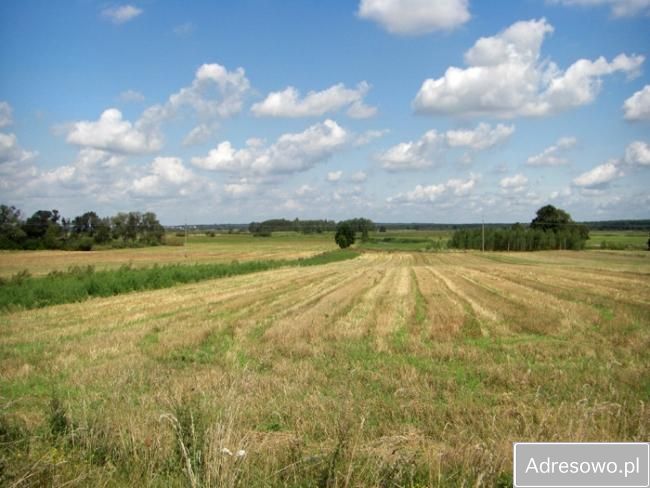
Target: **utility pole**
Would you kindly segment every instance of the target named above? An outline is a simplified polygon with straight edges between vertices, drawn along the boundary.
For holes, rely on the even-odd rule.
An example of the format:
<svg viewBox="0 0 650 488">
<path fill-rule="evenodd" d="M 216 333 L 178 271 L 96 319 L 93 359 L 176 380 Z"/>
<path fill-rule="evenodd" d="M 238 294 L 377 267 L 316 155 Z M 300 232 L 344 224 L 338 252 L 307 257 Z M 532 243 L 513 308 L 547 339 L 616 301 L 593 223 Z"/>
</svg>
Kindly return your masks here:
<svg viewBox="0 0 650 488">
<path fill-rule="evenodd" d="M 186 259 L 187 257 L 187 223 L 185 219 L 185 223 L 184 225 L 185 229 L 184 236 L 184 245 L 183 247 L 184 251 L 184 255 Z"/>
<path fill-rule="evenodd" d="M 482 217 L 482 252 L 484 252 L 485 242 L 485 232 L 484 221 L 484 217 Z"/>
</svg>

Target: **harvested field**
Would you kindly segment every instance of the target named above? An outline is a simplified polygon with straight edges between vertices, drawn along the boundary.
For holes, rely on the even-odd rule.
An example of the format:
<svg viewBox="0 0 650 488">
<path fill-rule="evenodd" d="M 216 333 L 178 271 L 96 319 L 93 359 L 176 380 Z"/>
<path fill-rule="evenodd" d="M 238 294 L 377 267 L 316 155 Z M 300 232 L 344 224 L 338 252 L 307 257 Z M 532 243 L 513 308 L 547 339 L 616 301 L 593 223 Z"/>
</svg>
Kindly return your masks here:
<svg viewBox="0 0 650 488">
<path fill-rule="evenodd" d="M 304 268 L 289 268 L 1 315 L 0 360 L 3 434 L 9 440 L 2 455 L 5 480 L 34 486 L 44 484 L 96 485 L 213 486 L 491 486 L 510 483 L 512 441 L 646 441 L 650 434 L 650 257 L 645 253 L 574 252 L 504 253 L 373 253 L 348 261 Z"/>
<path fill-rule="evenodd" d="M 170 264 L 221 263 L 221 262 L 304 258 L 336 249 L 331 234 L 318 234 L 310 236 L 288 233 L 271 238 L 259 238 L 246 234 L 220 234 L 213 237 L 190 235 L 186 247 L 182 245 L 183 239 L 172 236 L 168 239 L 180 245 L 88 251 L 0 251 L 0 277 L 8 277 L 24 270 L 34 275 L 46 274 L 52 271 L 63 271 L 73 266 L 93 266 L 97 269 L 114 269 L 124 265 L 139 267 Z"/>
</svg>

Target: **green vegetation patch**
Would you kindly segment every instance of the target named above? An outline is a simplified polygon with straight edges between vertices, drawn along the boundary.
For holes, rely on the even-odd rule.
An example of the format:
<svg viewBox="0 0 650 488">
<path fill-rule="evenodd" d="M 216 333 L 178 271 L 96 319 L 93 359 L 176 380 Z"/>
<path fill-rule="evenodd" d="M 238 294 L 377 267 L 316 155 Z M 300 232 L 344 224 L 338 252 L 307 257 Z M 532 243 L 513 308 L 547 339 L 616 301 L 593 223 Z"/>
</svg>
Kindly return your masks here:
<svg viewBox="0 0 650 488">
<path fill-rule="evenodd" d="M 424 237 L 409 237 L 388 236 L 384 237 L 371 237 L 360 243 L 359 247 L 365 249 L 384 250 L 407 251 L 430 250 L 437 250 L 446 249 L 447 245 L 447 241 L 440 238 L 436 240 Z"/>
<path fill-rule="evenodd" d="M 587 248 L 598 249 L 623 250 L 642 250 L 647 249 L 648 243 L 648 233 L 644 231 L 590 231 L 590 239 L 587 244 Z"/>
<path fill-rule="evenodd" d="M 359 256 L 359 253 L 349 249 L 342 249 L 323 253 L 308 258 L 298 259 L 295 263 L 300 266 L 309 266 L 326 264 L 353 259 Z"/>
<path fill-rule="evenodd" d="M 66 272 L 53 272 L 43 277 L 32 277 L 24 272 L 10 279 L 0 281 L 0 310 L 23 309 L 30 309 L 65 303 L 79 302 L 92 297 L 107 297 L 129 292 L 160 289 L 182 284 L 264 271 L 281 267 L 321 265 L 356 258 L 359 254 L 350 250 L 336 250 L 308 258 L 295 260 L 272 260 L 207 264 L 154 266 L 149 268 L 134 268 L 125 265 L 116 270 L 108 270 L 96 271 L 93 266 L 69 268 Z"/>
<path fill-rule="evenodd" d="M 197 347 L 185 347 L 181 349 L 173 351 L 170 358 L 173 361 L 177 361 L 183 363 L 191 363 L 208 364 L 216 362 L 223 358 L 232 347 L 234 342 L 233 333 L 233 329 L 229 327 L 218 331 L 213 332 L 206 336 Z"/>
</svg>

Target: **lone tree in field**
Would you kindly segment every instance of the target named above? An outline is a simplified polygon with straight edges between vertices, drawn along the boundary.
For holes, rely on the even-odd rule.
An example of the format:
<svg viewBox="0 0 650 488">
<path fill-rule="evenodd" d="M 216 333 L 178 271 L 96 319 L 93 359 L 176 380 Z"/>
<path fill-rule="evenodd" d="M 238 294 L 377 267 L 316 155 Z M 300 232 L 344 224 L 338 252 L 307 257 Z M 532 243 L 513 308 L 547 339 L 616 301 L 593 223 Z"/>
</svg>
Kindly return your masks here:
<svg viewBox="0 0 650 488">
<path fill-rule="evenodd" d="M 335 237 L 335 241 L 341 249 L 346 248 L 353 244 L 355 239 L 355 234 L 353 229 L 351 225 L 347 222 L 340 222 L 337 226 Z"/>
</svg>

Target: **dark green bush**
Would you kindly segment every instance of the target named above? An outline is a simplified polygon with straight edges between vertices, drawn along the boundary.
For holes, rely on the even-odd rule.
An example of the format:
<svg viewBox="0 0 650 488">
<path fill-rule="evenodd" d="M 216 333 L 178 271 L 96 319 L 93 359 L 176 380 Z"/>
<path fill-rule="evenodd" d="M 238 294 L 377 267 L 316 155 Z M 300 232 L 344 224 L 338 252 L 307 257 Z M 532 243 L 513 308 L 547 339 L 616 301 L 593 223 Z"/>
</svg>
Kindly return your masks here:
<svg viewBox="0 0 650 488">
<path fill-rule="evenodd" d="M 353 229 L 351 225 L 347 222 L 343 222 L 338 224 L 335 236 L 335 241 L 340 248 L 343 249 L 347 248 L 353 244 L 355 240 L 355 234 Z"/>
</svg>

